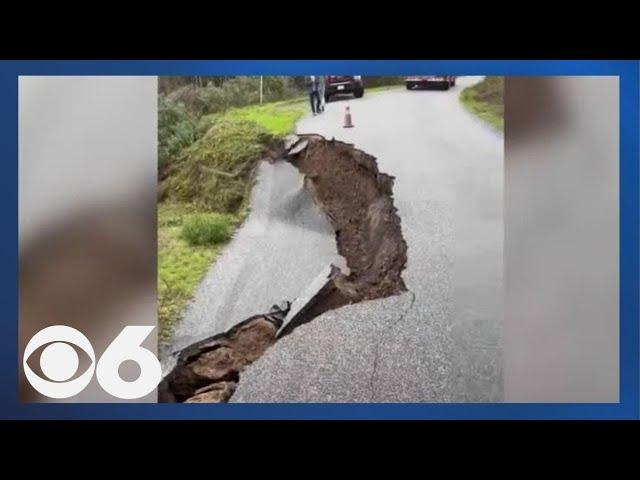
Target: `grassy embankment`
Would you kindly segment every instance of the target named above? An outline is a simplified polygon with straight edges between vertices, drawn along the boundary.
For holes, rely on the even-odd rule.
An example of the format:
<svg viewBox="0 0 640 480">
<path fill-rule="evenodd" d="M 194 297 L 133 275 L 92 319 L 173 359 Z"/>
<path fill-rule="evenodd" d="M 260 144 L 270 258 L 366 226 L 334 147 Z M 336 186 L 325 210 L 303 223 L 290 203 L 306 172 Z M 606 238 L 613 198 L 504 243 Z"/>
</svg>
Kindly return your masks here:
<svg viewBox="0 0 640 480">
<path fill-rule="evenodd" d="M 496 129 L 502 131 L 504 127 L 504 78 L 488 76 L 484 80 L 477 84 L 466 88 L 460 93 L 460 99 L 463 104 L 468 110 L 477 115 Z"/>
<path fill-rule="evenodd" d="M 276 102 L 227 110 L 223 113 L 209 115 L 190 123 L 186 120 L 172 123 L 168 133 L 160 129 L 161 135 L 175 139 L 174 143 L 183 144 L 173 148 L 175 160 L 161 167 L 160 200 L 158 207 L 158 284 L 159 340 L 162 345 L 166 345 L 176 324 L 206 271 L 248 213 L 248 203 L 255 165 L 275 139 L 293 131 L 297 121 L 308 109 L 307 101 L 303 99 Z"/>
<path fill-rule="evenodd" d="M 224 112 L 201 116 L 180 104 L 161 99 L 159 114 L 159 138 L 160 200 L 158 206 L 158 300 L 159 340 L 162 345 L 167 345 L 176 322 L 180 319 L 197 286 L 216 257 L 248 214 L 248 203 L 255 165 L 275 139 L 293 133 L 297 120 L 309 111 L 308 98 L 302 97 L 293 99 L 228 109 Z M 366 96 L 397 87 L 386 85 L 367 89 Z"/>
</svg>

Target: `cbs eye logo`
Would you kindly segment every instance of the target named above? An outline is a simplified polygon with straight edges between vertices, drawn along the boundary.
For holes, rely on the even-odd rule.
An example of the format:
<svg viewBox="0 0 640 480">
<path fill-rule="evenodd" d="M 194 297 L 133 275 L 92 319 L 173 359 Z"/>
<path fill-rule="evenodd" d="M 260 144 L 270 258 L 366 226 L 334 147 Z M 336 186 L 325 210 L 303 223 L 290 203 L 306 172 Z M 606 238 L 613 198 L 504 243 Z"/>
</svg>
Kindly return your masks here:
<svg viewBox="0 0 640 480">
<path fill-rule="evenodd" d="M 23 368 L 27 379 L 34 389 L 47 397 L 59 399 L 68 398 L 81 392 L 89 383 L 95 373 L 99 383 L 104 390 L 113 396 L 122 399 L 135 399 L 147 395 L 157 386 L 161 379 L 161 366 L 156 356 L 150 351 L 140 345 L 155 327 L 149 326 L 127 326 L 121 332 L 108 346 L 96 364 L 95 354 L 91 344 L 84 334 L 73 328 L 61 324 L 42 329 L 32 337 L 26 346 L 23 357 Z M 118 370 L 121 364 L 126 361 L 133 361 L 138 364 L 140 371 L 139 377 L 131 382 L 123 380 L 120 376 Z M 29 357 L 38 349 L 45 345 L 40 355 L 40 367 L 42 372 L 48 379 L 44 379 L 35 373 L 28 364 Z M 74 378 L 80 364 L 78 353 L 70 344 L 74 345 L 82 349 L 91 362 L 89 368 L 82 374 Z"/>
</svg>

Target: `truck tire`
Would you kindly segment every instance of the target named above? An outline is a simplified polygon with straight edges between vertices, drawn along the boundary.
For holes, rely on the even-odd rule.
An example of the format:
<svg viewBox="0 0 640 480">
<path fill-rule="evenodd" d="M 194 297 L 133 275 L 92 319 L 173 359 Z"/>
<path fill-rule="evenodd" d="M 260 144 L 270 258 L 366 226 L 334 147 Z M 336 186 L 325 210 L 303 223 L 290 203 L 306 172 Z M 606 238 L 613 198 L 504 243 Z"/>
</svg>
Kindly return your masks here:
<svg viewBox="0 0 640 480">
<path fill-rule="evenodd" d="M 354 95 L 355 98 L 361 98 L 364 94 L 364 89 L 362 88 L 360 89 L 355 90 Z"/>
<path fill-rule="evenodd" d="M 327 93 L 325 93 L 324 97 L 325 103 L 329 103 L 330 101 L 331 96 Z"/>
<path fill-rule="evenodd" d="M 406 85 L 406 89 L 409 90 L 410 90 L 415 86 L 411 83 L 407 83 Z"/>
</svg>

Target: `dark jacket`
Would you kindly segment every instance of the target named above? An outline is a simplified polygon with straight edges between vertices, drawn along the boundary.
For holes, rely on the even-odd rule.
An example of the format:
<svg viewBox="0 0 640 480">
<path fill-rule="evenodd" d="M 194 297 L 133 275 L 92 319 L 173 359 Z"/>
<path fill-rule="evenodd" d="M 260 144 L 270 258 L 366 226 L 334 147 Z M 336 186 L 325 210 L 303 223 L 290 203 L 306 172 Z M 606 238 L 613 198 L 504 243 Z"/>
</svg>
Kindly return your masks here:
<svg viewBox="0 0 640 480">
<path fill-rule="evenodd" d="M 315 92 L 319 91 L 320 79 L 320 77 L 316 76 L 306 76 L 305 79 L 305 84 L 309 93 Z"/>
</svg>

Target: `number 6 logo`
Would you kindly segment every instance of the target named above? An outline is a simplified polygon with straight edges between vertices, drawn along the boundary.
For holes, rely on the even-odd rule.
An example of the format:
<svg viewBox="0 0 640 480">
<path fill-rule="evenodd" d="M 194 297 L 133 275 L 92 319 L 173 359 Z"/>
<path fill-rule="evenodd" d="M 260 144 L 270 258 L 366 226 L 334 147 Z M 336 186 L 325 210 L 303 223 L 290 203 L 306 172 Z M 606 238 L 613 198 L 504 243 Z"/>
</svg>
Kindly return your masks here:
<svg viewBox="0 0 640 480">
<path fill-rule="evenodd" d="M 27 345 L 23 357 L 23 366 L 26 378 L 37 391 L 46 396 L 59 399 L 68 398 L 81 392 L 89 383 L 95 370 L 97 380 L 104 390 L 113 396 L 122 399 L 136 399 L 149 394 L 158 384 L 161 379 L 161 366 L 156 356 L 150 351 L 140 346 L 155 327 L 149 326 L 128 326 L 111 342 L 95 365 L 95 356 L 93 348 L 86 336 L 76 329 L 61 325 L 46 327 L 33 336 Z M 134 361 L 140 367 L 140 375 L 136 380 L 129 382 L 122 379 L 117 371 L 124 361 Z M 47 345 L 41 352 L 40 365 L 42 372 L 51 380 L 46 380 L 37 375 L 28 364 L 28 359 L 34 351 L 43 345 Z M 78 354 L 70 344 L 80 347 L 89 357 L 91 364 L 85 373 L 70 381 L 77 371 L 79 364 Z"/>
</svg>

